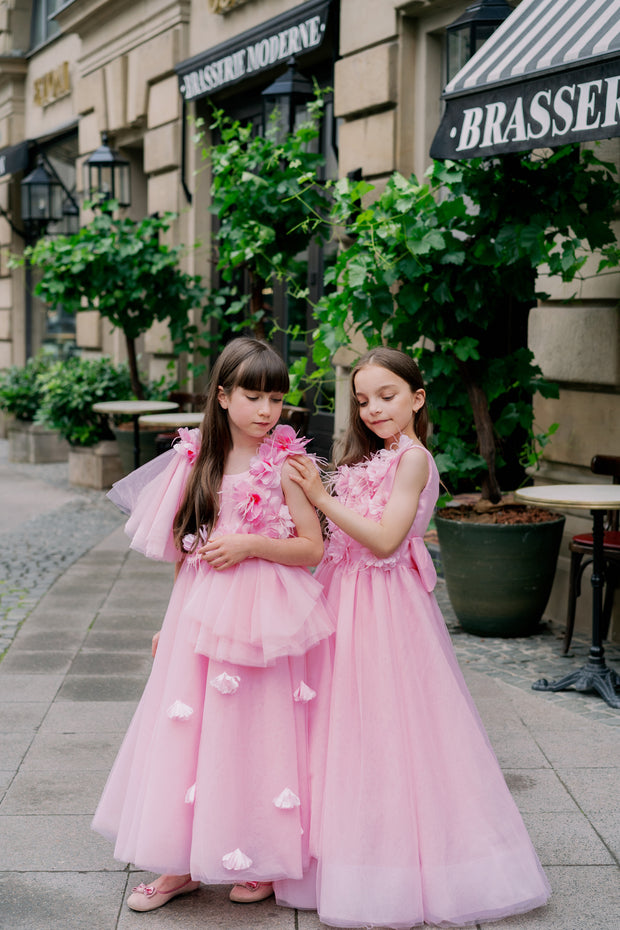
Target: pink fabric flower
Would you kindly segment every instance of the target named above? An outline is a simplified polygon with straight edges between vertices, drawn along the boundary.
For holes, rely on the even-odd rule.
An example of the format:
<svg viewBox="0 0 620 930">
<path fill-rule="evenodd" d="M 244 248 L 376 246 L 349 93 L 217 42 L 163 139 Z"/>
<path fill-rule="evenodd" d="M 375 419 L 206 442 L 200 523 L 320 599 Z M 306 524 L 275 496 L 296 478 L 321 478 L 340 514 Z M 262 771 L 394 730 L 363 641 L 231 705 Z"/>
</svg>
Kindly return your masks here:
<svg viewBox="0 0 620 930">
<path fill-rule="evenodd" d="M 271 461 L 258 457 L 251 462 L 249 470 L 251 475 L 264 487 L 269 488 L 274 488 L 279 486 L 281 478 L 280 473 L 280 469 Z"/>
<path fill-rule="evenodd" d="M 252 485 L 248 486 L 245 482 L 238 485 L 233 492 L 233 498 L 235 507 L 238 512 L 246 522 L 255 526 L 263 520 L 265 510 L 268 504 L 268 498 Z"/>
<path fill-rule="evenodd" d="M 273 461 L 280 462 L 291 455 L 304 454 L 309 440 L 298 436 L 292 427 L 284 425 L 278 425 L 269 440 L 260 447 L 259 452 L 259 456 L 264 446 L 269 445 L 272 451 L 271 453 Z"/>
<path fill-rule="evenodd" d="M 182 427 L 178 429 L 178 439 L 175 440 L 173 447 L 178 454 L 185 456 L 190 464 L 194 464 L 200 450 L 201 442 L 201 433 L 199 429 L 191 429 Z"/>
</svg>

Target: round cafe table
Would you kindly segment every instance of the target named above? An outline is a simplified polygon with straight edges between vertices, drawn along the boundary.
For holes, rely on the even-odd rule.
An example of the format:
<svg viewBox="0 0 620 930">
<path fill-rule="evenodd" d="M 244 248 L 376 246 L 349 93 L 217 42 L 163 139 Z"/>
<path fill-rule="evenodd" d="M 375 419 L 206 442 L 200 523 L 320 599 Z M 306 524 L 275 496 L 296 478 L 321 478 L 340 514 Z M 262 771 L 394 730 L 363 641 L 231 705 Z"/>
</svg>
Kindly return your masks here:
<svg viewBox="0 0 620 930">
<path fill-rule="evenodd" d="M 204 418 L 204 414 L 199 412 L 179 412 L 177 413 L 159 413 L 143 415 L 139 417 L 139 421 L 140 425 L 169 429 L 200 427 Z"/>
<path fill-rule="evenodd" d="M 587 663 L 555 682 L 549 682 L 543 678 L 531 685 L 534 690 L 547 691 L 559 691 L 573 688 L 578 691 L 596 691 L 610 707 L 620 708 L 620 697 L 615 693 L 620 687 L 620 676 L 605 664 L 601 633 L 602 593 L 604 581 L 604 511 L 620 509 L 620 485 L 552 485 L 522 489 L 515 493 L 515 498 L 525 503 L 563 507 L 590 511 L 593 519 L 593 567 L 591 580 L 592 590 L 592 642 Z"/>
<path fill-rule="evenodd" d="M 152 414 L 158 412 L 168 412 L 178 409 L 179 405 L 175 402 L 163 401 L 128 400 L 124 401 L 100 402 L 93 404 L 92 409 L 98 413 L 114 416 L 131 416 L 133 420 L 134 451 L 134 469 L 139 466 L 140 456 L 139 417 L 144 414 Z"/>
</svg>

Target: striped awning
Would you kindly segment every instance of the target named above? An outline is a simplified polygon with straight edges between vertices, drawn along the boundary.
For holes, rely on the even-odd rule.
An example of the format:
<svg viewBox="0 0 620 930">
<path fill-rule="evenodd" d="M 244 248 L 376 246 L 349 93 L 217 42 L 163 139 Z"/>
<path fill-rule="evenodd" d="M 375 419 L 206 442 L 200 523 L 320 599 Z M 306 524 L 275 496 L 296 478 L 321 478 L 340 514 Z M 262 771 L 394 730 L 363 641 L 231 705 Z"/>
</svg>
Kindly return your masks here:
<svg viewBox="0 0 620 930">
<path fill-rule="evenodd" d="M 429 154 L 435 158 L 470 158 L 620 136 L 620 0 L 524 0 L 444 89 L 446 109 Z"/>
</svg>

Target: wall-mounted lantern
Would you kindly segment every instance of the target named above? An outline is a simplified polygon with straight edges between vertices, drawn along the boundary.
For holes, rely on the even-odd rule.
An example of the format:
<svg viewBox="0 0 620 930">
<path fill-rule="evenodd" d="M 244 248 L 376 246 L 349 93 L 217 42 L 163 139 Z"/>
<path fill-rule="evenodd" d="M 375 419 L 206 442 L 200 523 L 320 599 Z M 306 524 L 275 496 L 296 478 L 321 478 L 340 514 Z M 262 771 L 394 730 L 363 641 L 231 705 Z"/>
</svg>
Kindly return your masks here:
<svg viewBox="0 0 620 930">
<path fill-rule="evenodd" d="M 266 132 L 272 124 L 275 124 L 279 136 L 283 138 L 295 130 L 296 115 L 300 108 L 305 108 L 314 97 L 314 88 L 312 83 L 295 69 L 295 58 L 290 58 L 287 63 L 287 70 L 271 84 L 262 91 L 263 109 L 263 131 Z"/>
<path fill-rule="evenodd" d="M 84 163 L 84 191 L 87 198 L 98 197 L 104 200 L 114 199 L 122 207 L 129 207 L 131 203 L 130 188 L 130 164 L 128 160 L 108 145 L 108 133 L 102 132 L 102 145 L 94 151 Z"/>
<path fill-rule="evenodd" d="M 446 82 L 448 83 L 461 69 L 490 36 L 513 11 L 505 0 L 477 0 L 477 2 L 467 7 L 463 14 L 446 28 L 447 40 L 446 58 L 447 66 Z"/>
<path fill-rule="evenodd" d="M 39 154 L 36 168 L 26 177 L 21 181 L 21 213 L 22 221 L 27 230 L 34 235 L 41 233 L 50 223 L 62 221 L 63 217 L 63 198 L 64 192 L 62 184 L 47 170 L 43 162 L 43 158 Z"/>
</svg>

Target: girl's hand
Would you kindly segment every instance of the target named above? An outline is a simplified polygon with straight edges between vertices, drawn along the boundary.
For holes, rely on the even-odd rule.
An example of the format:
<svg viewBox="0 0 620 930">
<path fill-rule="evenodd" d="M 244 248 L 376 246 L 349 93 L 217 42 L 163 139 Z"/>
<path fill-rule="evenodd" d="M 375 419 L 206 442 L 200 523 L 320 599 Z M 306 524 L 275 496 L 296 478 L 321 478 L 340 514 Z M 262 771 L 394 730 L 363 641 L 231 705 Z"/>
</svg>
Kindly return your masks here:
<svg viewBox="0 0 620 930">
<path fill-rule="evenodd" d="M 330 496 L 323 485 L 320 474 L 316 466 L 311 459 L 306 456 L 295 456 L 287 459 L 292 468 L 290 474 L 290 478 L 295 484 L 299 485 L 310 502 L 317 508 L 322 509 L 320 503 Z"/>
<path fill-rule="evenodd" d="M 152 638 L 152 657 L 155 658 L 158 646 L 161 631 L 157 631 Z"/>
<path fill-rule="evenodd" d="M 253 537 L 249 534 L 230 534 L 209 540 L 204 546 L 198 548 L 197 553 L 214 569 L 220 571 L 231 567 L 253 556 L 252 545 Z"/>
</svg>

